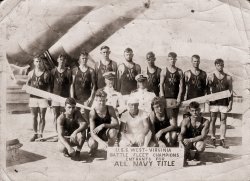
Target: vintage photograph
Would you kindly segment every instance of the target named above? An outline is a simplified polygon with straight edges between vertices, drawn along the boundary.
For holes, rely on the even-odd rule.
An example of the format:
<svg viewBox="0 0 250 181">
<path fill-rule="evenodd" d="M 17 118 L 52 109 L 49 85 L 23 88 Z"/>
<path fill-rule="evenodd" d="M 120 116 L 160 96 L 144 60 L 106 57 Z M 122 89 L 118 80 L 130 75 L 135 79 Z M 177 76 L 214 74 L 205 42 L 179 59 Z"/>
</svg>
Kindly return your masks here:
<svg viewBox="0 0 250 181">
<path fill-rule="evenodd" d="M 0 92 L 0 180 L 12 181 L 46 181 L 50 180 L 71 181 L 102 181 L 201 180 L 236 180 L 245 181 L 250 180 L 250 7 L 249 0 L 140 0 L 136 1 L 126 0 L 5 0 L 0 2 Z"/>
</svg>

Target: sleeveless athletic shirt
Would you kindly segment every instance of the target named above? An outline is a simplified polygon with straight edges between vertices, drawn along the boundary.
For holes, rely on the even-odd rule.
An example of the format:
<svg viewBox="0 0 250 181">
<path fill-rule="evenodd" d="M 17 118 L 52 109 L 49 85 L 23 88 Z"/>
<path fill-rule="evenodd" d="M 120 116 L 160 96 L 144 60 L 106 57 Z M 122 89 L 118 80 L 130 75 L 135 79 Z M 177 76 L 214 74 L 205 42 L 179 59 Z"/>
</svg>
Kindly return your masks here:
<svg viewBox="0 0 250 181">
<path fill-rule="evenodd" d="M 137 80 L 136 82 L 135 78 L 138 73 L 136 69 L 135 62 L 132 68 L 129 68 L 124 64 L 125 69 L 122 75 L 121 76 L 120 81 L 121 85 L 120 92 L 122 95 L 127 95 L 131 93 L 133 91 L 137 89 Z"/>
<path fill-rule="evenodd" d="M 171 73 L 166 67 L 166 75 L 164 83 L 164 97 L 166 98 L 170 98 L 177 99 L 179 91 L 179 86 L 181 79 L 181 75 L 180 77 L 179 70 L 181 69 L 177 68 L 177 70 L 173 73 Z"/>
<path fill-rule="evenodd" d="M 214 77 L 212 84 L 211 82 L 212 93 L 215 93 L 227 90 L 229 90 L 229 84 L 227 80 L 227 74 L 225 74 L 225 76 L 221 79 L 217 78 L 215 74 L 213 75 Z M 228 106 L 229 104 L 229 98 L 223 98 L 225 99 L 221 99 L 214 101 L 210 102 L 210 105 L 215 105 Z"/>
<path fill-rule="evenodd" d="M 148 67 L 147 70 L 148 80 L 147 89 L 149 92 L 153 92 L 157 95 L 155 96 L 159 96 L 160 88 L 159 86 L 160 82 L 160 74 L 158 73 L 161 69 L 158 67 L 156 67 L 156 69 L 154 73 L 150 73 L 148 70 Z"/>
<path fill-rule="evenodd" d="M 45 71 L 39 76 L 37 76 L 36 77 L 35 72 L 34 70 L 31 78 L 28 83 L 29 86 L 30 84 L 30 86 L 44 91 L 48 91 L 49 86 L 50 82 L 50 79 L 49 72 Z M 38 98 L 42 99 L 41 97 L 30 94 L 30 97 L 34 98 Z"/>
<path fill-rule="evenodd" d="M 188 85 L 187 100 L 198 97 L 200 97 L 205 95 L 206 85 L 206 73 L 204 71 L 200 70 L 200 73 L 197 75 L 193 74 L 191 70 L 189 70 L 190 74 L 190 78 L 189 79 L 186 83 L 187 87 Z"/>
<path fill-rule="evenodd" d="M 79 128 L 79 124 L 77 120 L 80 113 L 81 112 L 76 111 L 73 113 L 72 120 L 70 121 L 66 121 L 70 119 L 68 117 L 67 119 L 65 113 L 62 113 L 62 118 L 59 119 L 64 119 L 64 124 L 63 126 L 65 133 L 66 136 L 70 136 L 75 130 Z"/>
<path fill-rule="evenodd" d="M 201 135 L 202 130 L 204 127 L 205 118 L 204 120 L 203 116 L 200 123 L 202 123 L 197 127 L 193 127 L 191 123 L 191 119 L 189 117 L 190 123 L 189 127 L 187 127 L 186 131 L 185 138 L 193 138 L 197 136 Z"/>
<path fill-rule="evenodd" d="M 97 88 L 99 89 L 105 87 L 105 80 L 103 76 L 104 73 L 110 71 L 117 71 L 113 69 L 113 65 L 111 64 L 113 64 L 112 59 L 108 65 L 104 65 L 101 61 L 100 64 L 100 65 L 98 69 L 97 70 Z"/>
<path fill-rule="evenodd" d="M 170 126 L 170 123 L 168 117 L 167 119 L 167 114 L 165 110 L 165 119 L 162 121 L 159 120 L 155 114 L 154 112 L 154 121 L 155 133 L 156 133 L 162 129 L 164 129 Z"/>
<path fill-rule="evenodd" d="M 63 97 L 69 97 L 70 95 L 70 87 L 72 80 L 72 75 L 70 70 L 68 69 L 64 70 L 61 74 L 57 69 L 58 68 L 54 68 L 51 72 L 52 80 L 53 89 L 52 92 L 57 95 L 59 95 Z"/>
<path fill-rule="evenodd" d="M 95 114 L 95 118 L 94 119 L 95 125 L 96 127 L 102 124 L 110 124 L 111 122 L 111 117 L 109 113 L 109 106 L 107 106 L 107 111 L 105 117 L 103 118 L 98 115 L 95 109 L 94 108 Z"/>
<path fill-rule="evenodd" d="M 89 67 L 86 71 L 87 72 L 82 72 L 78 66 L 76 73 L 75 74 L 74 89 L 74 93 L 76 101 L 80 103 L 84 103 L 90 96 L 91 95 L 92 83 L 92 79 L 90 69 Z"/>
</svg>

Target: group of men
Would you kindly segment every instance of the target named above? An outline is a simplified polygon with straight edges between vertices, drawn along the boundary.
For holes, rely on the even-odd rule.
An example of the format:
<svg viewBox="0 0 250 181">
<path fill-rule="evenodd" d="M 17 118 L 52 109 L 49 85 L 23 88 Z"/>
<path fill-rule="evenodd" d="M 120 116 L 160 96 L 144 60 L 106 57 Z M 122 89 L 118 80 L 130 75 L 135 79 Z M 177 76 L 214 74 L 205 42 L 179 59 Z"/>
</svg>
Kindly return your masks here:
<svg viewBox="0 0 250 181">
<path fill-rule="evenodd" d="M 100 61 L 96 62 L 94 69 L 87 65 L 88 59 L 88 53 L 84 51 L 81 52 L 78 60 L 78 66 L 71 69 L 66 66 L 67 57 L 64 55 L 59 55 L 57 61 L 59 65 L 49 72 L 44 67 L 40 57 L 34 57 L 34 69 L 29 74 L 28 85 L 66 98 L 65 106 L 52 100 L 55 128 L 58 134 L 60 149 L 65 155 L 77 160 L 80 158 L 80 151 L 85 141 L 88 140 L 89 151 L 90 155 L 94 155 L 98 147 L 105 149 L 109 146 L 117 145 L 122 147 L 131 146 L 158 146 L 162 147 L 179 145 L 184 147 L 186 151 L 186 158 L 189 158 L 189 150 L 192 149 L 196 150 L 195 159 L 199 159 L 199 153 L 205 150 L 205 140 L 210 128 L 212 144 L 216 146 L 215 131 L 215 122 L 218 114 L 220 114 L 221 126 L 220 145 L 226 148 L 225 142 L 226 124 L 227 113 L 232 109 L 232 97 L 217 100 L 210 103 L 211 120 L 209 121 L 201 116 L 201 109 L 199 103 L 195 102 L 191 102 L 179 128 L 177 121 L 180 106 L 182 101 L 226 90 L 232 91 L 232 77 L 223 72 L 224 62 L 222 59 L 215 59 L 215 66 L 216 70 L 211 75 L 207 76 L 206 72 L 199 68 L 200 58 L 197 54 L 191 57 L 192 69 L 183 72 L 180 68 L 176 67 L 177 54 L 173 52 L 169 53 L 167 58 L 168 62 L 166 67 L 162 69 L 155 65 L 156 58 L 154 52 L 148 52 L 146 56 L 147 66 L 146 73 L 142 74 L 141 66 L 133 61 L 133 50 L 127 47 L 124 52 L 125 62 L 118 66 L 117 63 L 109 58 L 111 52 L 109 46 L 102 46 L 100 50 L 102 57 Z M 34 134 L 30 141 L 41 138 L 45 125 L 45 117 L 46 109 L 49 105 L 47 100 L 31 94 L 29 104 L 33 118 L 33 124 Z M 76 108 L 76 102 L 86 106 L 80 109 Z M 40 117 L 40 121 L 38 125 L 38 114 Z M 76 150 L 72 147 L 76 146 Z"/>
</svg>

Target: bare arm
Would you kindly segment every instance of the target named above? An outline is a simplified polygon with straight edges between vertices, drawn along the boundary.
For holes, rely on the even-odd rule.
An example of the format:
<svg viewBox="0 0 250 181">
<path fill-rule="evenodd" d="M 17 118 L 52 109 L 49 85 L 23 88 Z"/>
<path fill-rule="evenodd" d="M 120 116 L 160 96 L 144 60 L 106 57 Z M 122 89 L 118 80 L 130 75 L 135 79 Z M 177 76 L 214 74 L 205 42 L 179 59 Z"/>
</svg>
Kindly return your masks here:
<svg viewBox="0 0 250 181">
<path fill-rule="evenodd" d="M 139 64 L 135 64 L 135 67 L 138 74 L 142 73 L 141 72 L 141 68 Z"/>
<path fill-rule="evenodd" d="M 180 78 L 179 91 L 177 99 L 177 104 L 180 104 L 183 91 L 183 76 L 184 78 L 182 70 L 179 70 Z"/>
<path fill-rule="evenodd" d="M 68 149 L 66 150 L 70 150 L 72 148 L 69 143 L 67 139 L 64 137 L 63 132 L 64 134 L 64 129 L 63 124 L 64 126 L 64 120 L 62 116 L 59 116 L 57 120 L 57 126 L 58 138 L 63 145 Z"/>
<path fill-rule="evenodd" d="M 70 88 L 70 97 L 73 98 L 74 98 L 74 85 L 75 79 L 75 75 L 72 75 L 72 82 Z"/>
<path fill-rule="evenodd" d="M 228 76 L 229 90 L 231 94 L 231 97 L 229 97 L 229 103 L 227 112 L 231 111 L 232 110 L 233 100 L 233 92 L 232 77 L 230 76 Z"/>
<path fill-rule="evenodd" d="M 189 75 L 189 71 L 187 71 L 184 73 L 183 84 L 183 97 L 182 95 L 183 99 L 183 100 L 187 100 L 188 85 L 187 84 L 189 77 L 188 73 Z"/>
<path fill-rule="evenodd" d="M 94 129 L 96 128 L 94 120 L 95 118 L 95 111 L 93 110 L 91 110 L 89 114 L 90 128 L 90 133 L 92 138 L 100 144 L 102 144 L 104 141 L 100 138 L 98 137 L 96 133 L 94 133 Z"/>
<path fill-rule="evenodd" d="M 119 125 L 117 117 L 115 111 L 113 107 L 109 107 L 109 111 L 111 118 L 111 123 L 109 124 L 104 124 L 104 127 L 107 128 L 113 128 L 118 129 Z"/>
<path fill-rule="evenodd" d="M 176 121 L 175 121 L 171 119 L 170 122 L 170 126 L 166 127 L 168 128 L 161 129 L 163 133 L 166 133 L 171 131 L 175 131 L 177 129 L 177 125 Z"/>
<path fill-rule="evenodd" d="M 96 78 L 95 73 L 93 69 L 90 70 L 91 75 L 92 87 L 92 89 L 90 97 L 91 101 L 93 99 L 95 94 L 96 88 Z"/>
<path fill-rule="evenodd" d="M 145 118 L 143 119 L 144 133 L 145 137 L 144 142 L 144 147 L 147 147 L 151 139 L 152 135 L 152 133 L 150 129 L 150 122 L 149 118 Z"/>
<path fill-rule="evenodd" d="M 80 126 L 79 127 L 79 128 L 74 131 L 76 134 L 82 132 L 82 131 L 87 129 L 88 127 L 87 121 L 84 119 L 80 112 L 78 112 L 78 116 L 77 114 L 78 118 L 78 120 L 77 120 Z"/>
<path fill-rule="evenodd" d="M 186 130 L 187 121 L 185 118 L 182 122 L 181 127 L 181 131 L 178 137 L 179 144 L 180 143 L 182 143 L 184 139 L 184 134 L 185 136 Z"/>
<path fill-rule="evenodd" d="M 164 69 L 161 71 L 160 78 L 160 96 L 163 97 L 164 97 L 164 83 L 166 75 L 166 69 Z"/>
<path fill-rule="evenodd" d="M 125 68 L 124 65 L 125 64 L 121 64 L 118 66 L 117 75 L 117 91 L 121 92 L 120 91 L 121 87 L 121 80 L 120 80 Z"/>
</svg>

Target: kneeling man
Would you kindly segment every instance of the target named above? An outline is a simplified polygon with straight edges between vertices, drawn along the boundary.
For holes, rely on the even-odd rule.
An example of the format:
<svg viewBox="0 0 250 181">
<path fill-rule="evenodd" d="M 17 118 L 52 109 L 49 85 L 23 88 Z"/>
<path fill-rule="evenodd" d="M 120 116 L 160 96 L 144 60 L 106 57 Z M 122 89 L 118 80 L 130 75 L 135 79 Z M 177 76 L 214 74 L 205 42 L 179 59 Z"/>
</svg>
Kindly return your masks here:
<svg viewBox="0 0 250 181">
<path fill-rule="evenodd" d="M 189 109 L 191 116 L 189 117 L 184 118 L 181 125 L 181 131 L 178 138 L 180 146 L 185 148 L 185 156 L 184 161 L 186 162 L 187 159 L 191 159 L 190 156 L 190 150 L 195 150 L 195 154 L 193 159 L 199 161 L 199 153 L 203 152 L 205 150 L 206 142 L 205 144 L 205 139 L 209 131 L 209 121 L 201 116 L 200 111 L 199 103 L 195 102 L 191 102 L 189 105 Z"/>
<path fill-rule="evenodd" d="M 65 112 L 63 113 L 58 117 L 57 122 L 59 150 L 64 153 L 64 156 L 69 157 L 70 157 L 74 160 L 79 161 L 80 159 L 80 152 L 86 138 L 86 130 L 88 126 L 87 122 L 84 119 L 81 114 L 79 110 L 75 109 L 76 103 L 75 99 L 71 98 L 67 98 L 65 102 Z M 76 151 L 74 150 L 73 146 L 76 146 Z"/>
<path fill-rule="evenodd" d="M 112 106 L 108 106 L 106 105 L 107 97 L 107 93 L 100 89 L 96 91 L 95 100 L 95 105 L 94 109 L 90 111 L 89 119 L 90 123 L 90 134 L 91 136 L 88 143 L 90 148 L 90 152 L 88 152 L 92 155 L 95 154 L 99 144 L 100 148 L 104 149 L 105 151 L 108 146 L 113 146 L 115 143 L 117 136 L 118 129 L 119 125 L 115 111 L 113 107 Z M 108 141 L 108 144 L 105 142 Z"/>
<path fill-rule="evenodd" d="M 165 101 L 164 99 L 159 97 L 154 97 L 151 104 L 152 112 L 151 112 L 149 117 L 152 124 L 152 131 L 154 136 L 152 137 L 152 141 L 153 141 L 155 145 L 161 147 L 172 146 L 176 145 L 177 139 L 177 131 L 176 133 L 177 126 L 173 120 L 169 120 L 167 114 Z"/>
<path fill-rule="evenodd" d="M 150 124 L 147 113 L 143 111 L 138 108 L 139 104 L 139 100 L 135 97 L 131 96 L 128 100 L 127 105 L 128 103 L 128 111 L 122 114 L 121 119 L 121 124 L 120 131 L 121 135 L 118 136 L 121 137 L 119 144 L 120 147 L 140 146 L 144 146 L 147 147 L 151 138 L 152 132 L 148 129 L 150 128 Z"/>
</svg>

